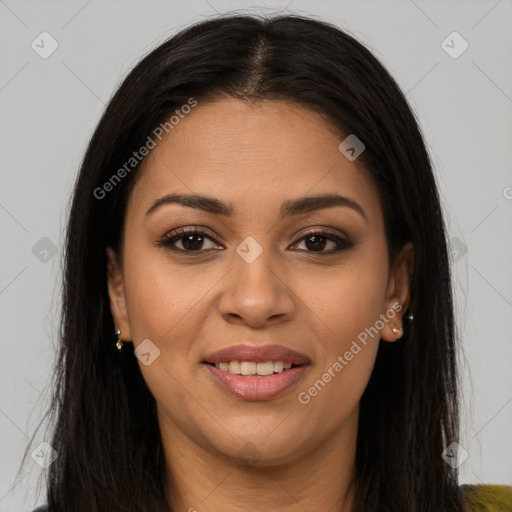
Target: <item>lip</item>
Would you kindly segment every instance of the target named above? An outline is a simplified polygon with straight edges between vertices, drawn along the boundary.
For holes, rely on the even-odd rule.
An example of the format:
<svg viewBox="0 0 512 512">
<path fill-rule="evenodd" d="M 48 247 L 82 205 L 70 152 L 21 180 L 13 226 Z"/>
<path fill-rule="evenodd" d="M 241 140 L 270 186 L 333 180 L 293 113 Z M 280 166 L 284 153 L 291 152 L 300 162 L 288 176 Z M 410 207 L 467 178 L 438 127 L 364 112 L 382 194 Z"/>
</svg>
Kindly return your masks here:
<svg viewBox="0 0 512 512">
<path fill-rule="evenodd" d="M 305 364 L 291 368 L 280 373 L 266 376 L 242 376 L 232 374 L 207 363 L 203 363 L 213 377 L 213 379 L 223 390 L 236 397 L 248 401 L 262 401 L 272 399 L 280 395 L 293 386 L 301 379 L 308 368 L 310 364 Z"/>
<path fill-rule="evenodd" d="M 261 401 L 273 399 L 282 394 L 297 383 L 303 376 L 310 365 L 310 359 L 304 354 L 280 345 L 265 345 L 259 346 L 247 344 L 243 344 L 228 347 L 207 355 L 202 364 L 206 367 L 213 379 L 223 390 L 240 399 L 251 401 Z M 266 376 L 240 376 L 217 368 L 214 364 L 230 361 L 250 361 L 255 362 L 278 361 L 288 362 L 294 365 L 299 365 L 275 374 Z"/>
<path fill-rule="evenodd" d="M 301 365 L 310 363 L 309 358 L 304 354 L 280 345 L 265 345 L 259 346 L 247 344 L 241 344 L 228 347 L 207 355 L 203 362 L 210 363 L 216 363 L 234 361 L 248 361 L 259 362 L 274 361 L 278 360 L 296 365 Z"/>
</svg>

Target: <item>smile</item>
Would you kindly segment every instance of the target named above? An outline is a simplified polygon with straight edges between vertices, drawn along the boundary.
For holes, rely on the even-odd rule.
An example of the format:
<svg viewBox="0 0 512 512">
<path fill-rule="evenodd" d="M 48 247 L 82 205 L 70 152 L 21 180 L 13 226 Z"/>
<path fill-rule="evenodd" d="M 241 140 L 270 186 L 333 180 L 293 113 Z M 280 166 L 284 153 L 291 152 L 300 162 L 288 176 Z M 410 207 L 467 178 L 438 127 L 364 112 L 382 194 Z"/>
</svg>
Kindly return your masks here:
<svg viewBox="0 0 512 512">
<path fill-rule="evenodd" d="M 230 395 L 248 401 L 261 401 L 273 399 L 283 394 L 301 380 L 310 365 L 304 364 L 295 366 L 290 363 L 286 363 L 287 369 L 282 361 L 272 361 L 260 363 L 245 361 L 231 361 L 227 363 L 219 363 L 215 364 L 203 363 L 212 378 L 213 382 Z M 263 372 L 270 372 L 271 368 L 273 373 L 265 373 L 261 376 L 257 371 L 261 364 Z M 237 373 L 231 372 L 232 367 Z M 276 366 L 278 371 L 273 370 Z"/>
<path fill-rule="evenodd" d="M 235 375 L 249 376 L 254 375 L 264 376 L 271 375 L 275 373 L 280 373 L 293 367 L 292 363 L 279 360 L 275 361 L 258 362 L 248 361 L 233 361 L 216 363 L 215 367 Z"/>
</svg>

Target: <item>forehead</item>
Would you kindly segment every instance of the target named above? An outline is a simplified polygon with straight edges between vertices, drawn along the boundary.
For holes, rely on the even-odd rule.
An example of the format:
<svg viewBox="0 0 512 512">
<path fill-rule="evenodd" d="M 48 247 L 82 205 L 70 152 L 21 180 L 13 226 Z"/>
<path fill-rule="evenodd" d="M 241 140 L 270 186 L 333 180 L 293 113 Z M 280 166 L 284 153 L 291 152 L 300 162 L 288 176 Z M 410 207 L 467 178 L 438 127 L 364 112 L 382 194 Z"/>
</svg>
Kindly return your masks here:
<svg viewBox="0 0 512 512">
<path fill-rule="evenodd" d="M 357 161 L 349 161 L 337 148 L 345 137 L 319 114 L 292 103 L 280 101 L 267 101 L 251 104 L 230 98 L 199 104 L 166 134 L 162 138 L 146 157 L 130 199 L 129 206 L 143 214 L 155 200 L 169 193 L 206 194 L 233 205 L 234 214 L 247 212 L 263 214 L 280 207 L 283 201 L 309 195 L 339 193 L 357 201 L 367 213 L 368 217 L 378 224 L 381 213 L 378 191 L 369 171 Z"/>
</svg>

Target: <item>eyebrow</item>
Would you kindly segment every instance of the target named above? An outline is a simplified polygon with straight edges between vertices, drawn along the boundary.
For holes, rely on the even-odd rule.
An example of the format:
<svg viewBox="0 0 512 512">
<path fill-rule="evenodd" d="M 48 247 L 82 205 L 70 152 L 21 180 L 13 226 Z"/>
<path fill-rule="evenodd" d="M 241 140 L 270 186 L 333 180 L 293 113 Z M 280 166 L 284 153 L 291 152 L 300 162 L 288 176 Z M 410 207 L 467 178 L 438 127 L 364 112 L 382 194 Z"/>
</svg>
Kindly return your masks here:
<svg viewBox="0 0 512 512">
<path fill-rule="evenodd" d="M 280 208 L 280 212 L 281 218 L 333 207 L 347 207 L 352 209 L 358 213 L 368 222 L 367 216 L 363 208 L 355 201 L 348 197 L 335 194 L 322 194 L 324 195 L 306 196 L 301 198 L 285 201 Z M 234 209 L 232 203 L 224 203 L 215 198 L 203 195 L 195 194 L 182 194 L 172 193 L 155 200 L 151 207 L 146 211 L 146 217 L 164 205 L 169 204 L 178 204 L 192 208 L 198 209 L 209 213 L 229 217 L 233 215 Z"/>
</svg>

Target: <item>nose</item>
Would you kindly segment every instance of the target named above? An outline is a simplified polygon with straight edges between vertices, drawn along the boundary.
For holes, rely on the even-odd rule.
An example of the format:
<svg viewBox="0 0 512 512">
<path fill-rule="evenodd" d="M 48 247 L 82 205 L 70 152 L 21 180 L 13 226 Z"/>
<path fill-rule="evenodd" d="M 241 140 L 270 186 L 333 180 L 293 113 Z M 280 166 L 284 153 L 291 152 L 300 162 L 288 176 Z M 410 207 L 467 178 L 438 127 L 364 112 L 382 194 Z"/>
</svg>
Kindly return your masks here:
<svg viewBox="0 0 512 512">
<path fill-rule="evenodd" d="M 228 323 L 240 323 L 255 328 L 260 328 L 292 319 L 296 308 L 296 298 L 288 283 L 287 276 L 275 264 L 274 266 L 264 251 L 256 260 L 249 263 L 238 255 L 234 256 L 234 267 L 223 281 L 223 288 L 219 304 L 219 313 Z"/>
</svg>

